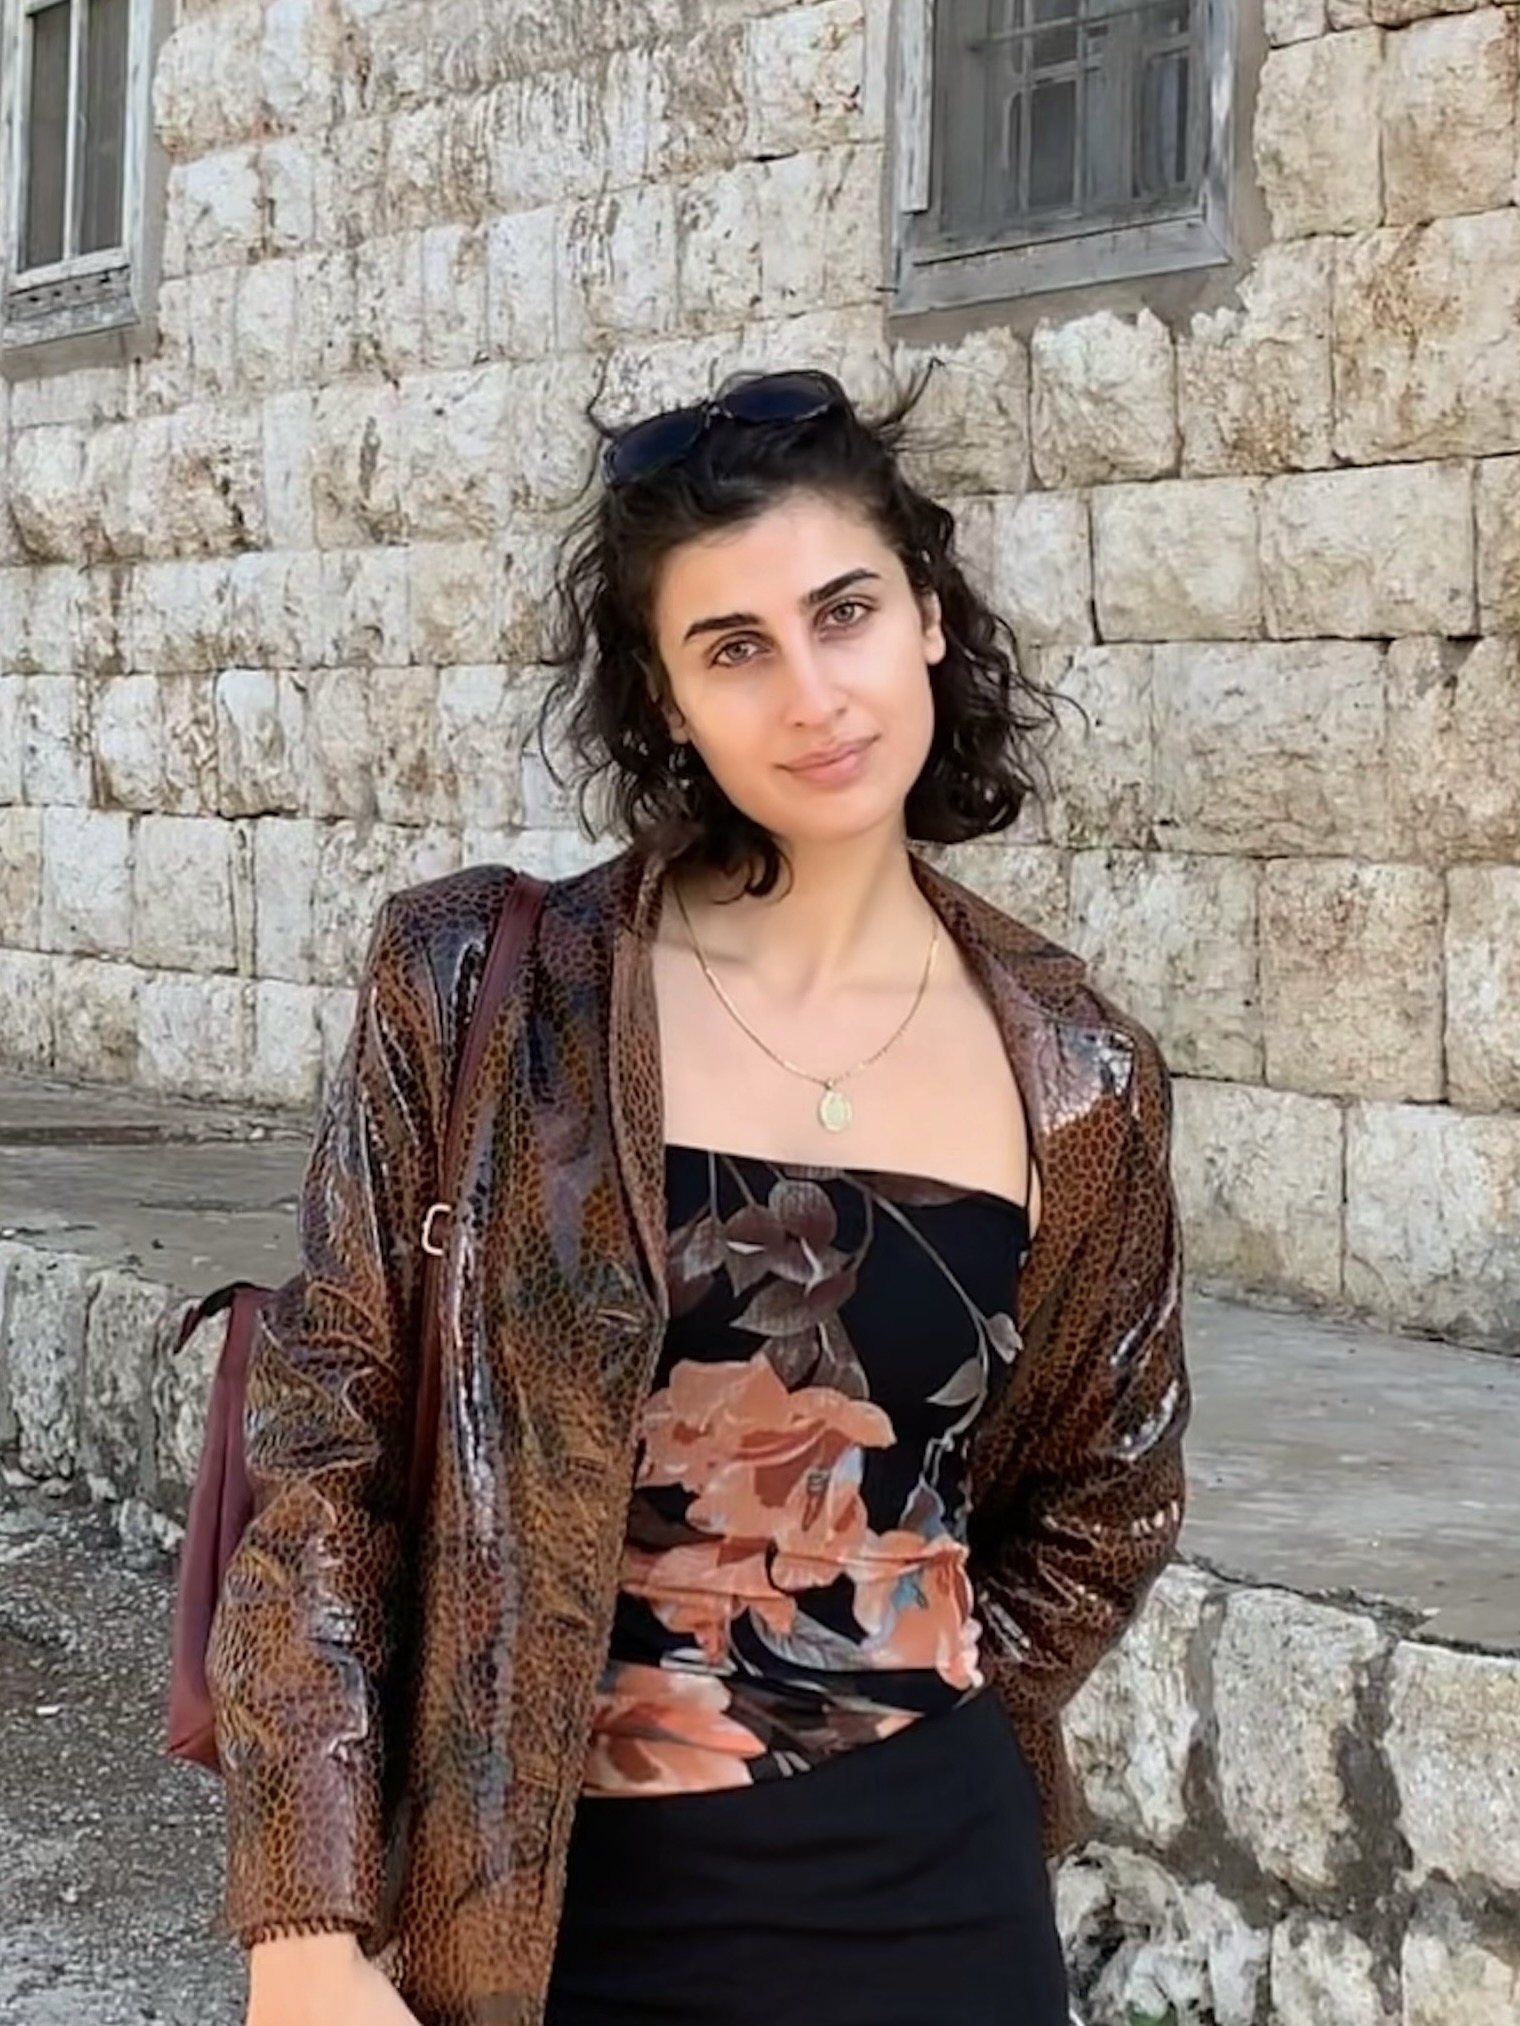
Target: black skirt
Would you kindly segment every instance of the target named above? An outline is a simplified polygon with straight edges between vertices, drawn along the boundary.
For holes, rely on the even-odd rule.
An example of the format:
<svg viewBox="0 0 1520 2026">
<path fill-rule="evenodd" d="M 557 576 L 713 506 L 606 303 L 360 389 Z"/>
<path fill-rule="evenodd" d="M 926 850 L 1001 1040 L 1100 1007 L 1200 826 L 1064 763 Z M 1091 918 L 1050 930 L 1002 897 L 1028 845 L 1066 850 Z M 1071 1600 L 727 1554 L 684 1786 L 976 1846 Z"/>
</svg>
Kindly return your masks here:
<svg viewBox="0 0 1520 2026">
<path fill-rule="evenodd" d="M 996 1697 L 983 1692 L 947 1715 L 924 1719 L 885 1742 L 863 1745 L 803 1774 L 720 1793 L 631 1800 L 587 1799 L 577 1811 L 547 2026 L 1067 2026 L 1066 1982 L 1040 1840 L 1040 1806 L 1033 1778 Z"/>
</svg>

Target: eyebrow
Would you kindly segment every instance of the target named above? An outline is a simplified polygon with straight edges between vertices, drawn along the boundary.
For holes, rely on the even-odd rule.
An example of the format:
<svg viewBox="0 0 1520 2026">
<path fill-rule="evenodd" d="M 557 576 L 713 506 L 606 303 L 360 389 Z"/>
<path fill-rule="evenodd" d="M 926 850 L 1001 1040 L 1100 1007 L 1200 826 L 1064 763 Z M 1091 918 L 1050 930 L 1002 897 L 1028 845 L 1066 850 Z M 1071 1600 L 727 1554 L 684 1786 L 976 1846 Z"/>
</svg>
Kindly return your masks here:
<svg viewBox="0 0 1520 2026">
<path fill-rule="evenodd" d="M 848 571 L 806 594 L 802 602 L 804 608 L 815 610 L 861 582 L 881 582 L 880 572 L 863 567 Z M 764 623 L 756 613 L 740 611 L 696 620 L 688 627 L 683 637 L 683 644 L 702 636 L 747 626 L 758 627 Z"/>
</svg>

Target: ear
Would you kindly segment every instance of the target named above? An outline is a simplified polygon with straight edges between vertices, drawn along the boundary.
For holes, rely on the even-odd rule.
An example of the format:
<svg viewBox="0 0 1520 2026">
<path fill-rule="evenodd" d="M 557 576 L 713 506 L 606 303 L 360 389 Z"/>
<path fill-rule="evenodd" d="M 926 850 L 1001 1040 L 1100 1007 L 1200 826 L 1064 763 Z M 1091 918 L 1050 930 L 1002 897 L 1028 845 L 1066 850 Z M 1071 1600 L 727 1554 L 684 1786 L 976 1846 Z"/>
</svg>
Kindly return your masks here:
<svg viewBox="0 0 1520 2026">
<path fill-rule="evenodd" d="M 948 650 L 943 624 L 941 603 L 937 593 L 930 591 L 921 595 L 919 600 L 922 617 L 924 648 L 927 664 L 934 667 L 944 661 Z"/>
</svg>

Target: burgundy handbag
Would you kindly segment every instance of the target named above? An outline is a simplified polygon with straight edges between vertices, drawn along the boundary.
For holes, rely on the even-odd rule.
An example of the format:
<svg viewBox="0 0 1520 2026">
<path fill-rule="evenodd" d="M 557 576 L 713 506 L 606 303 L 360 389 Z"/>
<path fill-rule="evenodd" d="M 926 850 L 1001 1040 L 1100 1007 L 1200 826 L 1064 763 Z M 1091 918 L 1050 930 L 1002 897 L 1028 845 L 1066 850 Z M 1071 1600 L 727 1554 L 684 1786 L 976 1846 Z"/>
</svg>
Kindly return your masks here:
<svg viewBox="0 0 1520 2026">
<path fill-rule="evenodd" d="M 254 1511 L 244 1452 L 243 1427 L 249 1358 L 262 1310 L 273 1290 L 237 1282 L 190 1306 L 178 1332 L 178 1350 L 205 1320 L 226 1311 L 228 1323 L 209 1398 L 205 1436 L 181 1552 L 174 1613 L 167 1747 L 169 1755 L 219 1771 L 214 1716 L 207 1680 L 208 1647 L 226 1570 Z M 445 1252 L 434 1240 L 433 1226 L 459 1200 L 463 1155 L 460 1124 L 493 1027 L 541 912 L 545 890 L 540 882 L 519 874 L 508 891 L 493 937 L 469 1023 L 452 1094 L 441 1175 L 443 1200 L 430 1209 L 420 1240 L 425 1252 L 420 1370 L 407 1510 L 413 1525 L 421 1521 L 430 1494 L 435 1462 L 440 1389 L 439 1266 Z"/>
</svg>

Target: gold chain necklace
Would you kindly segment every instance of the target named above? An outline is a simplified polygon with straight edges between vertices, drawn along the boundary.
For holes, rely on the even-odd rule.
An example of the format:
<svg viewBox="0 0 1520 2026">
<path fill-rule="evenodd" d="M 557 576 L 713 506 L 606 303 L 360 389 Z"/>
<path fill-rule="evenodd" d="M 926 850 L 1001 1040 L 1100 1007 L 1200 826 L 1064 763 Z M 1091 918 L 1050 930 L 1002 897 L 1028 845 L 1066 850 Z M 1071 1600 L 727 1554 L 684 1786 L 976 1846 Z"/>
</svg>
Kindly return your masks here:
<svg viewBox="0 0 1520 2026">
<path fill-rule="evenodd" d="M 930 985 L 941 934 L 941 924 L 937 916 L 924 968 L 914 999 L 905 1017 L 883 1045 L 852 1068 L 825 1078 L 794 1064 L 771 1047 L 745 1019 L 714 972 L 703 949 L 679 888 L 674 888 L 676 901 L 703 975 L 722 1006 L 745 1035 L 782 1070 L 821 1089 L 817 1113 L 820 1124 L 831 1133 L 843 1133 L 854 1120 L 854 1104 L 842 1086 L 879 1062 L 900 1040 L 920 1010 Z"/>
</svg>

